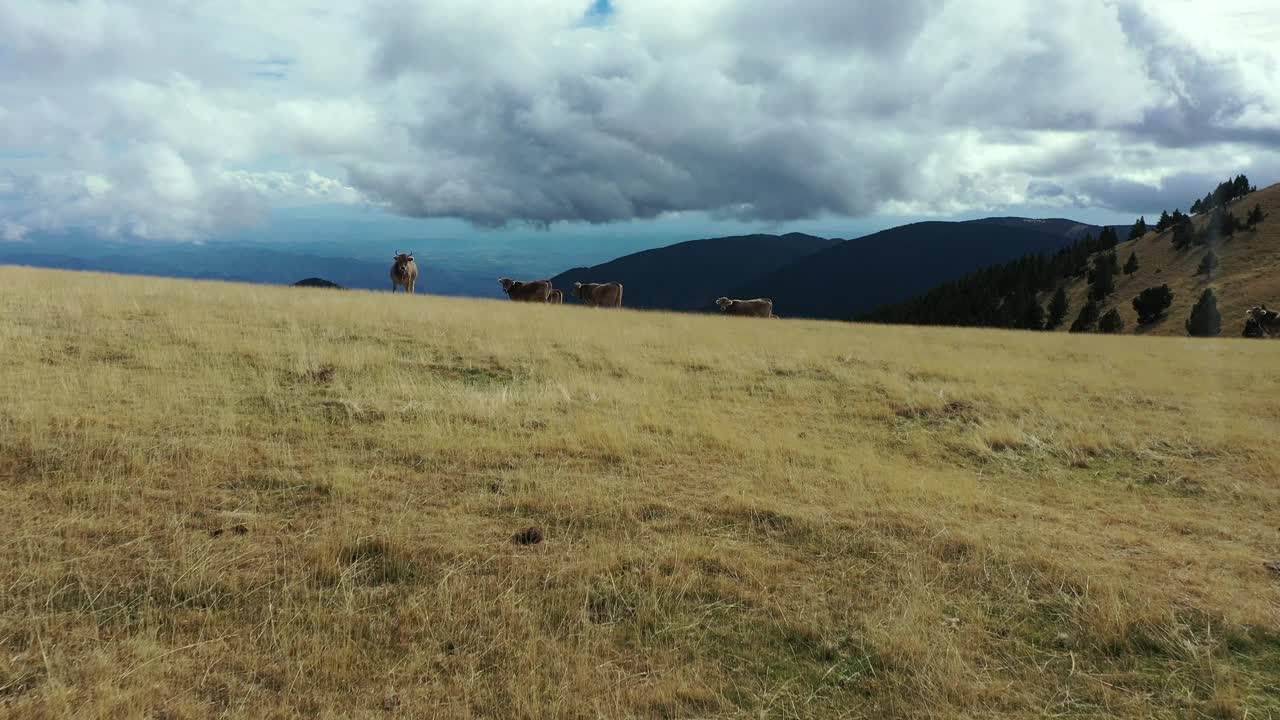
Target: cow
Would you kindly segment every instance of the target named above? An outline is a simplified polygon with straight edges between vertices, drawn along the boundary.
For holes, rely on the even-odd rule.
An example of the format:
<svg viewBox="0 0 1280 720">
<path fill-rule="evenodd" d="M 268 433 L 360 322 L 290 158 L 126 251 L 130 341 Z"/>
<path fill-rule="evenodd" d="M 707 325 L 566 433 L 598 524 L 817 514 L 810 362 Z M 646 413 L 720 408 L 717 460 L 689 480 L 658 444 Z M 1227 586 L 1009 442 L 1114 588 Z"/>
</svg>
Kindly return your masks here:
<svg viewBox="0 0 1280 720">
<path fill-rule="evenodd" d="M 512 301 L 542 303 L 547 303 L 552 290 L 551 282 L 547 280 L 527 281 L 529 282 L 515 281 L 508 278 L 499 278 L 499 283 L 503 291 Z"/>
<path fill-rule="evenodd" d="M 623 286 L 620 282 L 590 283 L 574 282 L 573 295 L 592 307 L 622 307 Z"/>
<path fill-rule="evenodd" d="M 552 304 L 563 304 L 563 293 L 561 290 L 553 288 L 550 292 L 548 299 L 548 302 Z"/>
<path fill-rule="evenodd" d="M 418 270 L 416 263 L 412 254 L 402 254 L 397 251 L 394 257 L 394 262 L 390 272 L 393 295 L 398 287 L 403 286 L 406 293 L 414 293 Z"/>
<path fill-rule="evenodd" d="M 723 314 L 730 315 L 769 318 L 777 317 L 772 314 L 772 300 L 768 298 L 759 298 L 747 300 L 735 299 L 730 299 L 726 297 L 720 297 L 716 302 Z"/>
<path fill-rule="evenodd" d="M 1280 312 L 1268 310 L 1264 305 L 1251 307 L 1246 313 L 1246 321 L 1252 321 L 1262 333 L 1264 337 L 1272 338 L 1280 337 Z"/>
</svg>

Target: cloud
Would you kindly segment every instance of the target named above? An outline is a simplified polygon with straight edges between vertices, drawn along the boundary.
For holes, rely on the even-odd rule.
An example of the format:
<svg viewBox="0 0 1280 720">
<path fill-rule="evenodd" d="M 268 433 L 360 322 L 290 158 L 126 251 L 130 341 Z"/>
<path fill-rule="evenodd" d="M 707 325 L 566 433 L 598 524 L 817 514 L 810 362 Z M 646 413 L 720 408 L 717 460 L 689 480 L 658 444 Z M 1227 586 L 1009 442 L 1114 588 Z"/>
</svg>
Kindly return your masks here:
<svg viewBox="0 0 1280 720">
<path fill-rule="evenodd" d="M 1037 202 L 1068 207 L 1084 204 L 1135 213 L 1182 204 L 1192 184 L 1243 170 L 1263 183 L 1280 165 L 1280 51 L 1266 41 L 1275 33 L 1229 34 L 1234 12 L 1255 27 L 1268 21 L 1265 0 L 1203 14 L 1184 0 L 909 0 L 875 3 L 798 0 L 787 5 L 729 0 L 540 0 L 503 6 L 459 0 L 381 0 L 358 7 L 320 10 L 302 0 L 195 2 L 178 7 L 141 0 L 46 3 L 0 0 L 0 60 L 24 70 L 0 76 L 0 153 L 22 153 L 0 195 L 0 214 L 32 229 L 88 225 L 106 234 L 196 238 L 262 219 L 272 206 L 313 202 L 366 203 L 409 216 L 456 217 L 484 226 L 571 221 L 601 223 L 693 211 L 755 222 L 896 212 L 963 213 Z"/>
<path fill-rule="evenodd" d="M 27 240 L 29 229 L 22 225 L 8 220 L 0 220 L 0 241 L 5 242 L 23 242 Z"/>
</svg>

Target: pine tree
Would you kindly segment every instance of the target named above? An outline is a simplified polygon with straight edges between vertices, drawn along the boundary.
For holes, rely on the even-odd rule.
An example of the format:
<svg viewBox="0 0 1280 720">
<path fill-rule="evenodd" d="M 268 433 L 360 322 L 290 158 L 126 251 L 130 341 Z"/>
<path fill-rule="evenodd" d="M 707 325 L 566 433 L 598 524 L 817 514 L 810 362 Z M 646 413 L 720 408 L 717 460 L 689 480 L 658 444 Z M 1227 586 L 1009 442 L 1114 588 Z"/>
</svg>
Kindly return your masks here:
<svg viewBox="0 0 1280 720">
<path fill-rule="evenodd" d="M 1117 253 L 1114 250 L 1109 253 L 1109 259 L 1113 276 L 1121 272 L 1122 268 L 1118 259 Z"/>
<path fill-rule="evenodd" d="M 1131 275 L 1139 269 L 1139 262 L 1135 252 L 1132 251 L 1123 268 L 1123 273 L 1126 275 Z"/>
<path fill-rule="evenodd" d="M 1195 214 L 1199 214 L 1205 210 L 1203 205 L 1203 201 L 1198 199 L 1190 206 L 1190 213 L 1194 215 Z"/>
<path fill-rule="evenodd" d="M 1064 286 L 1059 286 L 1051 299 L 1048 310 L 1049 318 L 1048 316 L 1047 328 L 1052 329 L 1060 326 L 1065 317 L 1069 307 Z"/>
<path fill-rule="evenodd" d="M 1211 277 L 1213 272 L 1221 265 L 1218 256 L 1211 250 L 1209 250 L 1202 259 L 1197 270 L 1198 274 L 1204 274 Z"/>
<path fill-rule="evenodd" d="M 1163 315 L 1172 303 L 1173 295 L 1167 284 L 1157 287 L 1146 288 L 1133 299 L 1132 305 L 1138 314 L 1138 323 L 1144 325 L 1153 322 Z"/>
<path fill-rule="evenodd" d="M 1132 241 L 1142 237 L 1149 231 L 1144 216 L 1139 218 L 1130 229 L 1127 240 Z"/>
<path fill-rule="evenodd" d="M 1045 329 L 1045 315 L 1041 305 L 1032 298 L 1031 302 L 1026 307 L 1019 324 L 1020 329 L 1035 330 L 1041 330 Z"/>
<path fill-rule="evenodd" d="M 1070 328 L 1070 332 L 1074 333 L 1087 332 L 1091 331 L 1098 320 L 1099 314 L 1099 309 L 1097 303 L 1090 299 L 1081 310 L 1076 319 Z"/>
<path fill-rule="evenodd" d="M 1185 324 L 1188 335 L 1203 337 L 1214 337 L 1220 334 L 1221 328 L 1221 317 L 1217 307 L 1217 299 L 1213 288 L 1208 288 L 1202 293 Z"/>
<path fill-rule="evenodd" d="M 1195 234 L 1193 231 L 1192 224 L 1188 221 L 1183 222 L 1176 222 L 1173 226 L 1172 245 L 1178 249 L 1183 249 L 1190 245 L 1195 239 Z"/>
<path fill-rule="evenodd" d="M 1256 204 L 1249 212 L 1247 216 L 1246 224 L 1249 229 L 1253 229 L 1257 224 L 1261 222 L 1265 217 L 1260 204 Z"/>
<path fill-rule="evenodd" d="M 1102 229 L 1098 239 L 1102 245 L 1103 249 L 1107 249 L 1113 247 L 1119 243 L 1119 236 L 1113 227 L 1107 226 Z"/>
<path fill-rule="evenodd" d="M 1089 290 L 1089 298 L 1093 301 L 1100 301 L 1104 299 L 1114 291 L 1114 276 L 1117 264 L 1114 258 L 1114 252 L 1096 259 L 1092 278 Z"/>
<path fill-rule="evenodd" d="M 1233 214 L 1229 210 L 1222 210 L 1217 218 L 1219 237 L 1224 238 L 1232 236 L 1237 228 L 1238 224 Z"/>
<path fill-rule="evenodd" d="M 1246 196 L 1250 191 L 1250 187 L 1248 179 L 1245 175 L 1241 174 L 1234 179 L 1232 190 L 1232 199 L 1240 198 Z"/>
<path fill-rule="evenodd" d="M 1162 211 L 1162 214 L 1156 226 L 1157 232 L 1162 232 L 1172 226 L 1172 220 L 1168 212 L 1169 211 Z"/>
<path fill-rule="evenodd" d="M 1117 310 L 1114 307 L 1101 317 L 1098 326 L 1099 332 L 1109 334 L 1116 334 L 1122 332 L 1124 328 L 1124 322 Z"/>
</svg>

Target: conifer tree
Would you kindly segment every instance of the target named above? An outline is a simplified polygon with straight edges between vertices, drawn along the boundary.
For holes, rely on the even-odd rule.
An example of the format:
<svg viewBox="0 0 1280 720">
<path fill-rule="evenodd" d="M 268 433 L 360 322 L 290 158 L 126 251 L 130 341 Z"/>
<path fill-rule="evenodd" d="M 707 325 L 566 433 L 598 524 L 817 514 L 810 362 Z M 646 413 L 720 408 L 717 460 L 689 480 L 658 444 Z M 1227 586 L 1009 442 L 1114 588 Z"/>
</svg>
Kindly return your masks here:
<svg viewBox="0 0 1280 720">
<path fill-rule="evenodd" d="M 1099 309 L 1097 303 L 1090 299 L 1081 310 L 1076 319 L 1070 328 L 1070 332 L 1074 333 L 1087 332 L 1091 331 L 1094 327 L 1099 317 Z"/>
<path fill-rule="evenodd" d="M 1114 334 L 1122 332 L 1124 327 L 1124 322 L 1117 310 L 1118 309 L 1112 308 L 1100 318 L 1098 325 L 1099 332 L 1109 334 Z"/>
<path fill-rule="evenodd" d="M 1056 328 L 1060 326 L 1065 317 L 1069 307 L 1064 287 L 1059 285 L 1051 300 L 1049 306 L 1047 327 L 1051 329 Z"/>
<path fill-rule="evenodd" d="M 1217 301 L 1216 294 L 1212 288 L 1206 288 L 1202 294 L 1193 309 L 1185 325 L 1188 335 L 1203 337 L 1214 337 L 1220 334 L 1221 328 L 1221 316 L 1217 307 Z"/>
<path fill-rule="evenodd" d="M 1257 224 L 1261 222 L 1265 217 L 1260 204 L 1256 204 L 1249 212 L 1247 216 L 1246 224 L 1249 229 L 1253 229 Z"/>
<path fill-rule="evenodd" d="M 1093 301 L 1101 301 L 1114 291 L 1114 276 L 1117 264 L 1113 253 L 1097 258 L 1089 290 L 1089 298 Z"/>
<path fill-rule="evenodd" d="M 1123 273 L 1126 275 L 1131 275 L 1139 269 L 1139 262 L 1135 252 L 1132 251 L 1123 268 Z"/>
<path fill-rule="evenodd" d="M 1148 232 L 1148 228 L 1144 216 L 1139 218 L 1130 229 L 1129 234 L 1127 239 L 1130 241 L 1140 238 Z"/>
<path fill-rule="evenodd" d="M 1153 322 L 1163 315 L 1172 303 L 1173 296 L 1169 286 L 1165 284 L 1159 287 L 1146 288 L 1133 299 L 1132 304 L 1138 315 L 1138 323 L 1144 325 Z"/>
<path fill-rule="evenodd" d="M 1197 270 L 1198 274 L 1204 274 L 1211 277 L 1213 272 L 1220 266 L 1220 262 L 1218 256 L 1210 249 L 1203 257 Z"/>
</svg>

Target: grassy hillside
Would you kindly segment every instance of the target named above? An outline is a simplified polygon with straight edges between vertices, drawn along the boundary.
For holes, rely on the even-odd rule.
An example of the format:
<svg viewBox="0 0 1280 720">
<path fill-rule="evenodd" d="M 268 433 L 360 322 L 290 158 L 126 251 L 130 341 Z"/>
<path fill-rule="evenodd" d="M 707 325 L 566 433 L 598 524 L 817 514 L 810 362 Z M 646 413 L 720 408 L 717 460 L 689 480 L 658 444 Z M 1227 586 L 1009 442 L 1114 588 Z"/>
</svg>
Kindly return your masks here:
<svg viewBox="0 0 1280 720">
<path fill-rule="evenodd" d="M 1280 558 L 1280 385 L 1272 343 L 894 327 L 614 311 L 416 296 L 214 284 L 0 268 L 0 503 L 7 511 L 0 574 L 0 716 L 28 718 L 374 717 L 515 718 L 674 717 L 1274 717 L 1280 714 L 1280 579 L 1263 561 Z M 544 541 L 518 545 L 511 536 L 536 525 Z"/>
<path fill-rule="evenodd" d="M 1140 268 L 1132 275 L 1116 274 L 1116 291 L 1102 307 L 1103 314 L 1114 305 L 1125 320 L 1125 332 L 1159 335 L 1186 335 L 1184 323 L 1205 287 L 1213 287 L 1217 293 L 1223 336 L 1239 336 L 1243 330 L 1245 310 L 1263 303 L 1280 308 L 1280 183 L 1247 195 L 1230 205 L 1231 212 L 1242 221 L 1254 205 L 1261 205 L 1268 217 L 1253 230 L 1240 230 L 1225 241 L 1211 245 L 1222 265 L 1211 277 L 1196 272 L 1209 246 L 1192 246 L 1179 250 L 1172 244 L 1172 230 L 1161 233 L 1152 232 L 1136 240 L 1119 244 L 1115 251 L 1123 264 L 1132 252 L 1137 252 Z M 1168 284 L 1173 293 L 1173 302 L 1166 317 L 1150 326 L 1139 328 L 1131 300 L 1144 288 Z M 1085 278 L 1080 277 L 1067 286 L 1071 309 L 1061 329 L 1065 331 L 1086 301 L 1088 288 Z M 1197 215 L 1193 220 L 1197 228 L 1207 219 Z M 1043 298 L 1046 305 L 1050 293 Z"/>
</svg>

